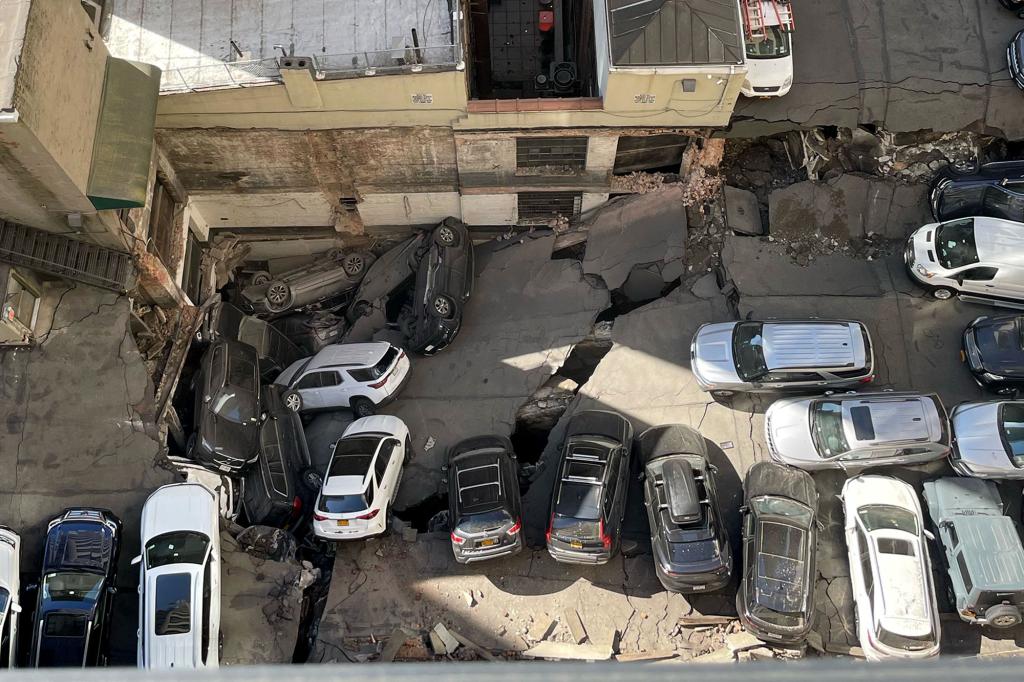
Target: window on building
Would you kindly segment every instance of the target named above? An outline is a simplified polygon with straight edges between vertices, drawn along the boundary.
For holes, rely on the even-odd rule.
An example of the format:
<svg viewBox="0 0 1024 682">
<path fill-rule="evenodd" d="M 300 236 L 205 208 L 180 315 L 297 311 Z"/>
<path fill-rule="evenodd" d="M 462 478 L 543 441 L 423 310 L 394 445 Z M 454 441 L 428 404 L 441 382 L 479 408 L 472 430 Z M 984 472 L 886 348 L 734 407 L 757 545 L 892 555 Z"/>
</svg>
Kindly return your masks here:
<svg viewBox="0 0 1024 682">
<path fill-rule="evenodd" d="M 543 224 L 560 216 L 569 219 L 578 217 L 581 209 L 582 193 L 578 192 L 526 192 L 518 194 L 517 202 L 518 206 L 518 224 Z"/>
<path fill-rule="evenodd" d="M 516 139 L 517 149 L 517 169 L 541 168 L 559 170 L 568 173 L 583 169 L 586 164 L 588 137 L 521 137 Z"/>
<path fill-rule="evenodd" d="M 16 322 L 29 331 L 34 329 L 40 301 L 39 293 L 30 287 L 22 278 L 18 276 L 12 267 L 8 275 L 4 297 L 3 318 L 5 322 Z"/>
</svg>

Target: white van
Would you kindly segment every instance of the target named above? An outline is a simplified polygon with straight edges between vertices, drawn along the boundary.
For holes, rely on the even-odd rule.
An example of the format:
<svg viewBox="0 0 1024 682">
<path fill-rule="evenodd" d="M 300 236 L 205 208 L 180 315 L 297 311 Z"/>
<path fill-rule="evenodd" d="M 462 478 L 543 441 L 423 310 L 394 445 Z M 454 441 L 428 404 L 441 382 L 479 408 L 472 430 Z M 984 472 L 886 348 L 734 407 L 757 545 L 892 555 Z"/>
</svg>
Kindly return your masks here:
<svg viewBox="0 0 1024 682">
<path fill-rule="evenodd" d="M 945 222 L 925 225 L 910 235 L 905 251 L 904 258 L 911 277 L 930 291 L 932 296 L 940 300 L 947 300 L 958 294 L 963 299 L 1004 306 L 1024 308 L 1024 224 L 991 217 L 968 217 Z"/>
<path fill-rule="evenodd" d="M 793 17 L 792 6 L 789 0 L 741 0 L 741 9 L 743 16 L 747 76 L 741 88 L 741 94 L 747 97 L 780 97 L 786 95 L 791 89 L 794 73 L 792 50 Z"/>
<path fill-rule="evenodd" d="M 219 506 L 216 496 L 208 489 L 199 483 L 180 483 L 163 486 L 150 495 L 142 509 L 141 534 L 143 554 L 134 558 L 132 564 L 141 564 L 137 667 L 151 669 L 186 668 L 216 668 L 219 664 L 221 574 Z"/>
<path fill-rule="evenodd" d="M 19 600 L 20 584 L 20 536 L 9 528 L 0 525 L 0 667 L 16 668 L 16 662 L 19 614 L 23 611 Z"/>
</svg>

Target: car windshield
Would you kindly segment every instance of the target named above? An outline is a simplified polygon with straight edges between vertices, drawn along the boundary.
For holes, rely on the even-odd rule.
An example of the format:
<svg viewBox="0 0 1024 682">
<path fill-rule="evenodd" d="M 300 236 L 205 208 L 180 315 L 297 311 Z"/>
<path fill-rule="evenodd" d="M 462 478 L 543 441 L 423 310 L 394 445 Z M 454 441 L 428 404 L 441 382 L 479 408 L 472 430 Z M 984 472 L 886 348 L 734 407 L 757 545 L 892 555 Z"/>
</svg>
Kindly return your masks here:
<svg viewBox="0 0 1024 682">
<path fill-rule="evenodd" d="M 255 392 L 257 388 L 257 374 L 255 366 L 250 360 L 250 358 L 241 354 L 234 354 L 229 357 L 227 383 L 246 391 Z"/>
<path fill-rule="evenodd" d="M 844 429 L 841 403 L 834 401 L 818 401 L 812 409 L 811 420 L 811 435 L 816 448 L 819 454 L 824 457 L 834 457 L 847 452 L 850 448 Z"/>
<path fill-rule="evenodd" d="M 323 512 L 335 514 L 343 514 L 363 511 L 367 510 L 370 506 L 371 501 L 366 494 L 355 494 L 351 495 L 321 495 L 318 509 Z"/>
<path fill-rule="evenodd" d="M 150 569 L 170 564 L 184 563 L 191 564 L 201 564 L 205 558 L 209 540 L 207 536 L 201 533 L 190 531 L 178 531 L 158 536 L 147 543 L 145 550 L 146 566 Z"/>
<path fill-rule="evenodd" d="M 235 423 L 243 423 L 255 416 L 255 409 L 252 399 L 252 394 L 248 392 L 241 392 L 231 387 L 226 387 L 217 392 L 211 404 L 211 411 L 219 417 Z"/>
<path fill-rule="evenodd" d="M 6 613 L 7 609 L 10 599 L 10 593 L 6 588 L 0 587 L 0 624 L 2 624 L 4 616 Z"/>
<path fill-rule="evenodd" d="M 871 531 L 886 529 L 903 531 L 914 535 L 918 535 L 918 524 L 913 513 L 905 509 L 889 505 L 869 505 L 862 507 L 858 510 L 858 515 L 866 530 Z"/>
<path fill-rule="evenodd" d="M 811 509 L 793 500 L 781 497 L 771 496 L 761 496 L 751 500 L 751 506 L 760 514 L 768 516 L 778 516 L 793 519 L 805 526 L 809 526 L 812 518 Z"/>
<path fill-rule="evenodd" d="M 765 30 L 765 37 L 761 38 L 751 39 L 746 42 L 746 57 L 753 59 L 760 59 L 784 57 L 790 55 L 790 36 L 788 32 L 784 31 L 778 26 L 767 26 Z"/>
<path fill-rule="evenodd" d="M 733 347 L 735 363 L 738 375 L 745 381 L 753 381 L 764 375 L 767 371 L 763 348 L 762 323 L 756 322 L 743 322 L 736 325 L 733 337 Z"/>
<path fill-rule="evenodd" d="M 156 581 L 154 600 L 155 619 L 154 630 L 156 635 L 161 636 L 167 635 L 188 634 L 191 629 L 191 576 L 187 573 L 173 573 L 157 576 Z"/>
<path fill-rule="evenodd" d="M 1004 403 L 1001 409 L 1000 430 L 1004 442 L 1004 446 L 1013 465 L 1018 468 L 1024 468 L 1024 403 Z"/>
<path fill-rule="evenodd" d="M 885 628 L 878 626 L 875 633 L 878 640 L 885 645 L 898 649 L 909 651 L 914 651 L 926 649 L 933 645 L 934 639 L 931 633 L 920 636 L 905 636 L 889 632 Z"/>
<path fill-rule="evenodd" d="M 42 582 L 42 595 L 44 600 L 53 601 L 86 601 L 95 602 L 98 598 L 103 586 L 104 576 L 96 574 L 73 572 L 53 572 L 45 575 Z"/>
<path fill-rule="evenodd" d="M 967 218 L 940 224 L 936 230 L 935 239 L 935 245 L 938 263 L 947 269 L 955 269 L 979 262 L 975 240 L 973 218 Z"/>
</svg>

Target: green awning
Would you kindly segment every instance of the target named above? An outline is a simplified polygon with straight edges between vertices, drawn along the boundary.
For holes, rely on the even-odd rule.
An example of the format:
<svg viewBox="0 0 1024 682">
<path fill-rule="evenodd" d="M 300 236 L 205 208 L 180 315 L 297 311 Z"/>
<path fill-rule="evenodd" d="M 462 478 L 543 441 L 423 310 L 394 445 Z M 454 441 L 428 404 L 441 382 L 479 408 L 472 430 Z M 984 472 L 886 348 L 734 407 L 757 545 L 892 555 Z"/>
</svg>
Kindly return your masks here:
<svg viewBox="0 0 1024 682">
<path fill-rule="evenodd" d="M 87 194 L 93 205 L 99 210 L 143 207 L 146 203 L 153 146 L 156 111 L 161 72 L 157 66 L 109 57 L 107 61 L 102 100 L 94 144 Z"/>
</svg>

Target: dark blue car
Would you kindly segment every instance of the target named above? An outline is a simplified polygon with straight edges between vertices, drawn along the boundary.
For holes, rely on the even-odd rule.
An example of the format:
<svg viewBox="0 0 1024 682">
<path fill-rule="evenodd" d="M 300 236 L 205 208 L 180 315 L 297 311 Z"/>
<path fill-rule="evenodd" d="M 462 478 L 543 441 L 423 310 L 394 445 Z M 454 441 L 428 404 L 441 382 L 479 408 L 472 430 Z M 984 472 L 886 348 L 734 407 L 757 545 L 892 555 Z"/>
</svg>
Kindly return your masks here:
<svg viewBox="0 0 1024 682">
<path fill-rule="evenodd" d="M 49 524 L 44 551 L 43 564 L 33 625 L 30 667 L 76 667 L 100 665 L 106 662 L 106 635 L 114 586 L 121 531 L 121 521 L 109 511 L 100 509 L 76 508 L 66 510 Z"/>
<path fill-rule="evenodd" d="M 983 165 L 972 172 L 961 172 L 950 166 L 941 169 L 931 184 L 930 201 L 933 217 L 940 222 L 967 217 L 985 216 L 1020 222 L 1024 222 L 1024 160 L 991 162 Z"/>
</svg>

